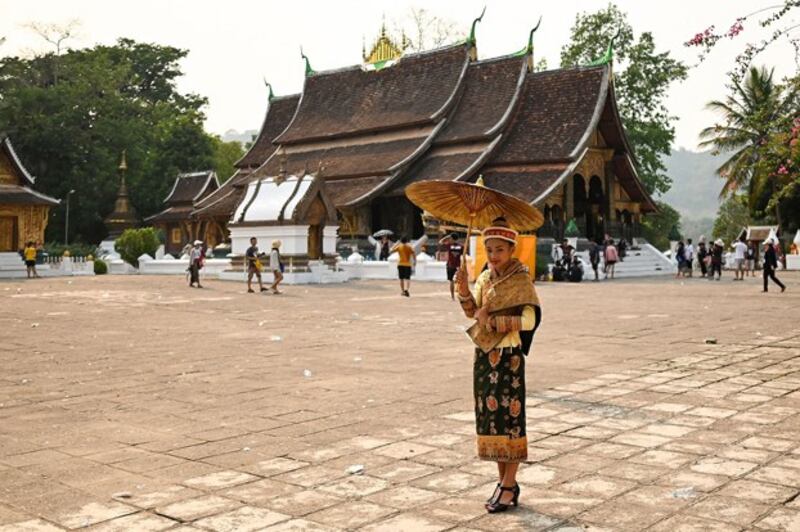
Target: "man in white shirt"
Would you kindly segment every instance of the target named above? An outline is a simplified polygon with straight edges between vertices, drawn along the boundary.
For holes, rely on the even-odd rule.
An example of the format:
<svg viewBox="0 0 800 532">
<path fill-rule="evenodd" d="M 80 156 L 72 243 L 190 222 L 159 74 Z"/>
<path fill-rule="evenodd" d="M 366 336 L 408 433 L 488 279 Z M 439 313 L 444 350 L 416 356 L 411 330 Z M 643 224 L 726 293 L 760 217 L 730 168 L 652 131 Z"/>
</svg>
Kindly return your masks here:
<svg viewBox="0 0 800 532">
<path fill-rule="evenodd" d="M 747 246 L 743 238 L 735 242 L 733 246 L 734 252 L 735 274 L 734 281 L 739 280 L 744 280 L 745 268 L 744 270 Z"/>
<path fill-rule="evenodd" d="M 688 276 L 692 278 L 693 272 L 693 262 L 695 251 L 692 242 L 692 238 L 688 238 L 684 251 L 684 255 L 686 262 L 686 271 L 688 272 Z"/>
</svg>

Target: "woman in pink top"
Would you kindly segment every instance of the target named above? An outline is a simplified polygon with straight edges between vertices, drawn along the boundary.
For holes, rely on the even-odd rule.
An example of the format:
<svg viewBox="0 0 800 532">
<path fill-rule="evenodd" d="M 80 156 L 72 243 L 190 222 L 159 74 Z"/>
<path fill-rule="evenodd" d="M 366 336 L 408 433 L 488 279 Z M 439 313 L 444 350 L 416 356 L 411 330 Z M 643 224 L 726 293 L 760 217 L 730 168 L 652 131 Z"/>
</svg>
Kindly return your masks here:
<svg viewBox="0 0 800 532">
<path fill-rule="evenodd" d="M 614 277 L 614 272 L 615 264 L 618 259 L 618 252 L 613 240 L 614 239 L 609 239 L 608 243 L 605 249 L 605 254 L 604 258 L 605 262 L 605 276 L 607 279 L 610 271 L 611 279 L 615 278 Z"/>
</svg>

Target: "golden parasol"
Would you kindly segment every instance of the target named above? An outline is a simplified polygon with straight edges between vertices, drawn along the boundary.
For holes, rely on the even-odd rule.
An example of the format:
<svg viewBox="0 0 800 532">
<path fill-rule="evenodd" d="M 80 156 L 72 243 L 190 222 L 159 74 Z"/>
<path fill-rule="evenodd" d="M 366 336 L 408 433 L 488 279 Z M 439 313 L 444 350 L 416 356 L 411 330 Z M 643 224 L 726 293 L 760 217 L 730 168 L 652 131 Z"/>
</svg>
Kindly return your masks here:
<svg viewBox="0 0 800 532">
<path fill-rule="evenodd" d="M 543 224 L 543 217 L 540 211 L 531 205 L 515 197 L 484 186 L 480 176 L 475 184 L 453 181 L 428 181 L 413 183 L 405 189 L 406 196 L 417 206 L 439 219 L 453 222 L 467 226 L 467 237 L 462 265 L 469 250 L 469 242 L 473 227 L 484 228 L 490 225 L 495 218 L 503 216 L 511 227 L 519 231 L 535 230 Z"/>
</svg>

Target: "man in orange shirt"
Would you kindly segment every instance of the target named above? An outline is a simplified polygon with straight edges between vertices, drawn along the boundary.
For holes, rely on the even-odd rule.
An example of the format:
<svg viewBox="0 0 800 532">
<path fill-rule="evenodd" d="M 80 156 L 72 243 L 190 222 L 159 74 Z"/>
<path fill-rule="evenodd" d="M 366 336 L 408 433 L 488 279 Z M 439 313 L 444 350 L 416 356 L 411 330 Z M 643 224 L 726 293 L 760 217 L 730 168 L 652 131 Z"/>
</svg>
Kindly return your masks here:
<svg viewBox="0 0 800 532">
<path fill-rule="evenodd" d="M 400 280 L 401 296 L 410 297 L 409 288 L 410 290 L 410 282 L 413 264 L 415 260 L 414 248 L 409 243 L 408 237 L 403 236 L 400 242 L 393 247 L 391 251 L 393 252 L 397 251 L 399 256 L 398 267 L 398 275 Z"/>
</svg>

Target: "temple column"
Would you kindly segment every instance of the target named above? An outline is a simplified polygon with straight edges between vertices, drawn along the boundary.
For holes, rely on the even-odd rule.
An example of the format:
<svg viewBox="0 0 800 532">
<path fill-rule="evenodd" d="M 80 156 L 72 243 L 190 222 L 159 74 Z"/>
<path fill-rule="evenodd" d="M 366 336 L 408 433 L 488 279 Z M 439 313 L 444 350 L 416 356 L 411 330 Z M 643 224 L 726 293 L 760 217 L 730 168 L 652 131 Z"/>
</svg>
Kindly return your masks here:
<svg viewBox="0 0 800 532">
<path fill-rule="evenodd" d="M 566 222 L 568 223 L 574 216 L 574 179 L 573 175 L 569 175 L 567 179 L 565 196 Z"/>
</svg>

